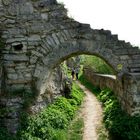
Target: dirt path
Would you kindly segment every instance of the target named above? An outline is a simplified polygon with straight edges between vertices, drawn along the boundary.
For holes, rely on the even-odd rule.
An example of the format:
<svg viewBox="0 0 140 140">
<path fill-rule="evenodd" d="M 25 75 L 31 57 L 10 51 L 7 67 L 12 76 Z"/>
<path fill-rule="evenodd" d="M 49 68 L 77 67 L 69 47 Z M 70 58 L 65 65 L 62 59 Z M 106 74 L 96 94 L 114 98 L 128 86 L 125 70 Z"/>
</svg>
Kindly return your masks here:
<svg viewBox="0 0 140 140">
<path fill-rule="evenodd" d="M 81 88 L 82 89 L 83 89 L 86 95 L 84 101 L 83 106 L 82 104 L 81 114 L 84 120 L 84 129 L 83 140 L 97 140 L 98 138 L 97 132 L 96 132 L 98 127 L 99 128 L 101 124 L 102 120 L 102 110 L 100 102 L 95 98 L 97 97 L 82 85 L 81 86 L 80 82 L 77 82 L 77 83 Z"/>
</svg>

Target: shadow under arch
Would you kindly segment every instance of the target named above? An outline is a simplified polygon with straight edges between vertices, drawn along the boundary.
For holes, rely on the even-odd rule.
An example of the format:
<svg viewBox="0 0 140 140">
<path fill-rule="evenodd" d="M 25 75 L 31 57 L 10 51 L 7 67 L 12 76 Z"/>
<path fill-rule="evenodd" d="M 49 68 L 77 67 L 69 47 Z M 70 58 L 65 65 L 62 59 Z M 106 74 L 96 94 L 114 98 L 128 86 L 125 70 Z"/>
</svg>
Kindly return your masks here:
<svg viewBox="0 0 140 140">
<path fill-rule="evenodd" d="M 36 77 L 37 81 L 36 82 L 37 91 L 42 94 L 45 92 L 45 88 L 49 79 L 50 76 L 53 70 L 54 69 L 62 62 L 67 59 L 71 57 L 83 54 L 85 54 L 97 56 L 104 60 L 108 65 L 112 67 L 113 70 L 117 73 L 127 73 L 127 64 L 124 64 L 119 57 L 119 56 L 114 55 L 111 49 L 108 49 L 103 46 L 99 42 L 92 40 L 88 40 L 81 39 L 73 41 L 68 41 L 65 43 L 59 45 L 58 49 L 52 50 L 54 51 L 41 59 L 41 60 L 43 64 L 43 69 L 41 73 Z M 120 65 L 120 64 L 124 66 L 120 69 L 118 69 L 118 65 Z"/>
</svg>

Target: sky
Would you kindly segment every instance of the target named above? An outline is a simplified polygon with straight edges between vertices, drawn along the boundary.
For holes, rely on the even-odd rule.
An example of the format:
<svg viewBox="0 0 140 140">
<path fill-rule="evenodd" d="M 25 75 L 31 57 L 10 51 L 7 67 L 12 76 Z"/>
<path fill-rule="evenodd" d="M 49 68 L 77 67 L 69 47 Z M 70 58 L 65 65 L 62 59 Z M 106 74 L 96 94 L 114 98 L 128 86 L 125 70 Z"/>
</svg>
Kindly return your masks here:
<svg viewBox="0 0 140 140">
<path fill-rule="evenodd" d="M 119 39 L 121 40 L 125 40 L 126 42 L 130 42 L 131 44 L 136 46 L 140 46 L 140 0 L 58 0 L 56 1 L 64 3 L 69 12 L 68 13 L 69 16 L 82 23 L 86 23 L 90 24 L 93 29 L 101 29 L 110 30 L 114 34 L 118 34 Z"/>
</svg>

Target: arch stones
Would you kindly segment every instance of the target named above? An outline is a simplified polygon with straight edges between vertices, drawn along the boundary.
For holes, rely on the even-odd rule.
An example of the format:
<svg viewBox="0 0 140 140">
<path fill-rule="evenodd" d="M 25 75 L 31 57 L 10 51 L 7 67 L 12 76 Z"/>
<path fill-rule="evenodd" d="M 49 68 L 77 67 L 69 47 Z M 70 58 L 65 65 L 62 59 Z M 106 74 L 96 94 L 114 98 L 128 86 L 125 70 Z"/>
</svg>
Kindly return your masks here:
<svg viewBox="0 0 140 140">
<path fill-rule="evenodd" d="M 39 97 L 47 93 L 46 86 L 51 73 L 55 67 L 56 67 L 64 60 L 68 58 L 76 55 L 83 54 L 95 55 L 100 57 L 108 63 L 116 72 L 118 76 L 118 80 L 123 83 L 123 87 L 128 85 L 122 94 L 125 94 L 126 98 L 121 99 L 121 95 L 117 94 L 123 107 L 127 112 L 127 109 L 130 115 L 140 114 L 140 51 L 138 47 L 133 47 L 131 44 L 124 41 L 118 40 L 117 35 L 112 35 L 110 31 L 101 29 L 102 30 L 91 29 L 89 24 L 82 24 L 72 19 L 67 16 L 67 11 L 62 4 L 60 4 L 55 0 L 0 0 L 0 40 L 5 43 L 0 45 L 0 94 L 2 99 L 4 95 L 11 91 L 23 88 L 29 91 L 33 91 L 34 87 L 39 96 Z M 14 99 L 14 104 L 22 104 L 19 98 L 15 101 Z M 123 77 L 125 80 L 122 81 Z"/>
</svg>

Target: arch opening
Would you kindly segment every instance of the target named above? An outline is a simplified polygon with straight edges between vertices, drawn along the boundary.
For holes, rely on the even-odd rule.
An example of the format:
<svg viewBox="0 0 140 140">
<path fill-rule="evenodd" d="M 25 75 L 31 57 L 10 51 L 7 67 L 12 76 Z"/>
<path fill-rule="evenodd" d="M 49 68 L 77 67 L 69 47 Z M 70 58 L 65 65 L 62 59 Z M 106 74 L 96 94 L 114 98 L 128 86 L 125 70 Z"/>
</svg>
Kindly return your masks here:
<svg viewBox="0 0 140 140">
<path fill-rule="evenodd" d="M 83 56 L 84 55 L 80 55 L 74 54 L 74 55 L 67 57 L 57 65 L 51 69 L 51 70 L 46 80 L 46 83 L 45 83 L 41 94 L 45 94 L 52 95 L 49 98 L 53 97 L 50 99 L 50 103 L 56 96 L 54 95 L 58 95 L 69 96 L 71 85 L 72 81 L 72 71 L 74 68 L 75 74 L 75 78 L 73 79 L 76 79 L 76 71 L 78 70 L 77 78 L 78 76 L 79 78 L 79 73 L 81 73 L 81 72 L 85 66 L 83 66 L 83 62 L 81 60 Z M 103 64 L 107 66 L 107 68 L 110 68 L 110 70 L 112 73 L 113 74 L 112 68 L 103 60 L 97 57 L 96 56 L 96 60 L 100 61 L 102 62 L 100 66 L 100 68 L 102 64 Z M 104 73 L 108 74 L 112 74 L 108 72 L 106 70 Z M 87 55 L 93 59 L 92 56 L 94 55 Z M 68 92 L 69 92 L 69 93 L 65 93 Z M 99 74 L 99 71 L 98 72 Z"/>
</svg>

